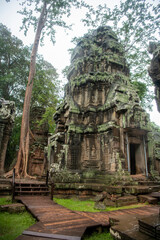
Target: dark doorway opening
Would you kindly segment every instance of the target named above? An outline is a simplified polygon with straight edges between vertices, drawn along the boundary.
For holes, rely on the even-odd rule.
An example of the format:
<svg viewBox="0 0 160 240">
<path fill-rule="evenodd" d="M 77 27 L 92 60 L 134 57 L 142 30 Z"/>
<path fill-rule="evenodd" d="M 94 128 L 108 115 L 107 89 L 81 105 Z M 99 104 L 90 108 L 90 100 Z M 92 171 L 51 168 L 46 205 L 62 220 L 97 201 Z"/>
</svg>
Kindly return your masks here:
<svg viewBox="0 0 160 240">
<path fill-rule="evenodd" d="M 130 144 L 130 165 L 131 175 L 137 174 L 136 169 L 137 154 L 137 151 L 139 147 L 139 144 Z"/>
</svg>

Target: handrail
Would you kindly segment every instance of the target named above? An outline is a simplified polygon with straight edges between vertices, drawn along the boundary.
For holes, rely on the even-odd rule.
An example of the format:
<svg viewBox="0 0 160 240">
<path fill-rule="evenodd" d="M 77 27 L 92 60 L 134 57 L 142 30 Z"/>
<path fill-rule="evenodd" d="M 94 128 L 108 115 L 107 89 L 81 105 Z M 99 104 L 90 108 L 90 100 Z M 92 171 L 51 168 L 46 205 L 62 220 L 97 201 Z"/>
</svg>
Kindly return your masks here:
<svg viewBox="0 0 160 240">
<path fill-rule="evenodd" d="M 12 182 L 12 202 L 14 202 L 15 196 L 15 168 L 13 169 Z"/>
<path fill-rule="evenodd" d="M 49 173 L 48 169 L 47 171 L 46 178 L 46 186 L 48 186 Z"/>
<path fill-rule="evenodd" d="M 54 187 L 55 186 L 54 183 L 51 183 L 51 200 L 53 200 Z"/>
</svg>

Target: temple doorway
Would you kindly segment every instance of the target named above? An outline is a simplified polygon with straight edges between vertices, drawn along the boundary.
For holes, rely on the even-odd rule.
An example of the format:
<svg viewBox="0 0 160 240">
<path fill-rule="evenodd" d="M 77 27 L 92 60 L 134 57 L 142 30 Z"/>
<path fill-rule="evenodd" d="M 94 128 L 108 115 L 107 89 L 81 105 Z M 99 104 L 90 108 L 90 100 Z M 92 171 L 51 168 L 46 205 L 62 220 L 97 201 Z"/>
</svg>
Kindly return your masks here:
<svg viewBox="0 0 160 240">
<path fill-rule="evenodd" d="M 141 169 L 140 169 L 139 165 L 142 160 L 141 157 L 140 144 L 136 144 L 130 143 L 130 167 L 131 175 L 139 174 L 142 173 Z"/>
</svg>

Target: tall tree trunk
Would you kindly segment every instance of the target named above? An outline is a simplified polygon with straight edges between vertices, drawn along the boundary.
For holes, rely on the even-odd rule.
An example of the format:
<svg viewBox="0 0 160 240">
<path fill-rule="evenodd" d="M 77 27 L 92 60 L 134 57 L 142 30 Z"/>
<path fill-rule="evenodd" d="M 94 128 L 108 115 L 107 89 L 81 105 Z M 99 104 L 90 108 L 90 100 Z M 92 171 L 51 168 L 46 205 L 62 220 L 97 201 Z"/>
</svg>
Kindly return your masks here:
<svg viewBox="0 0 160 240">
<path fill-rule="evenodd" d="M 46 21 L 47 13 L 46 5 L 47 6 L 46 2 L 45 1 L 44 3 L 41 14 L 39 20 L 36 33 L 34 42 L 31 55 L 30 70 L 28 79 L 28 83 L 26 89 L 24 102 L 23 111 L 22 121 L 21 125 L 21 129 L 20 142 L 18 155 L 17 162 L 15 166 L 16 174 L 17 177 L 21 177 L 19 176 L 26 177 L 27 175 L 28 160 L 29 150 L 29 125 L 30 107 L 32 92 L 33 84 L 36 68 L 36 59 L 39 43 L 42 30 Z M 6 176 L 10 176 L 10 173 L 7 173 Z"/>
</svg>

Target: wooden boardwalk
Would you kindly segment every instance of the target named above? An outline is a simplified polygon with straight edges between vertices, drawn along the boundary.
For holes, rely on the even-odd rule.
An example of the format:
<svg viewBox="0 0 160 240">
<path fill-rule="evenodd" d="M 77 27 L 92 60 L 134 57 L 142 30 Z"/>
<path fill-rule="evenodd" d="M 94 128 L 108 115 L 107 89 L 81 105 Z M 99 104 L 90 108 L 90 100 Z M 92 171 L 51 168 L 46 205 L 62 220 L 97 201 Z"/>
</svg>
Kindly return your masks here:
<svg viewBox="0 0 160 240">
<path fill-rule="evenodd" d="M 49 196 L 21 196 L 16 198 L 22 201 L 22 202 L 27 208 L 31 213 L 31 214 L 37 218 L 38 222 L 25 231 L 24 231 L 22 235 L 17 238 L 17 240 L 41 239 L 41 238 L 46 240 L 47 238 L 54 239 L 59 239 L 80 240 L 84 233 L 87 228 L 97 228 L 101 226 L 101 224 L 85 216 L 79 214 L 63 207 L 57 204 L 50 200 Z"/>
<path fill-rule="evenodd" d="M 20 196 L 16 198 L 20 200 L 32 214 L 33 216 L 37 218 L 38 222 L 30 227 L 30 228 L 24 231 L 22 235 L 15 239 L 18 240 L 56 240 L 60 239 L 67 240 L 80 240 L 85 233 L 86 229 L 91 228 L 95 229 L 101 227 L 99 226 L 104 226 L 109 227 L 109 218 L 111 217 L 115 218 L 122 215 L 126 215 L 147 216 L 159 212 L 157 207 L 146 206 L 141 208 L 127 210 L 123 210 L 108 212 L 99 212 L 95 213 L 83 212 L 78 212 L 72 211 L 61 206 L 57 204 L 50 200 L 49 196 Z"/>
</svg>

